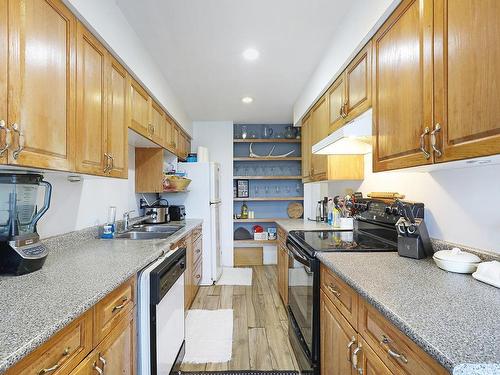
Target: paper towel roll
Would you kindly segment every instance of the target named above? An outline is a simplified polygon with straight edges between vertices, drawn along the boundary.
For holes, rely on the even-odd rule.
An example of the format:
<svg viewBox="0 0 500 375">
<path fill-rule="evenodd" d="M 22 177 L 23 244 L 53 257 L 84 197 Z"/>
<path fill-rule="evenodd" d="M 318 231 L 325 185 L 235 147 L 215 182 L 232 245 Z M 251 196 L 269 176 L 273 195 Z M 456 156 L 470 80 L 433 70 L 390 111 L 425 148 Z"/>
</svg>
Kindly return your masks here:
<svg viewBox="0 0 500 375">
<path fill-rule="evenodd" d="M 209 160 L 209 153 L 207 148 L 202 146 L 199 146 L 197 150 L 197 161 L 200 162 L 208 162 Z"/>
</svg>

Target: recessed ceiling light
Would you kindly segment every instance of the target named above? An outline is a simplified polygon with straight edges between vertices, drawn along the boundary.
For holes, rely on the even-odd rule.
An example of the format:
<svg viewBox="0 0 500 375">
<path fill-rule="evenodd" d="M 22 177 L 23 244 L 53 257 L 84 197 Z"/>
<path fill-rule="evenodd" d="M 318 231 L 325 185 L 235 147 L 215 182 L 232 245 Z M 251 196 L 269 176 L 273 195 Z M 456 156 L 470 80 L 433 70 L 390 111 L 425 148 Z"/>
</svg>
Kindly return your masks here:
<svg viewBox="0 0 500 375">
<path fill-rule="evenodd" d="M 253 102 L 253 98 L 251 97 L 246 96 L 248 97 L 243 97 L 241 100 L 243 103 L 248 104 Z"/>
<path fill-rule="evenodd" d="M 243 53 L 243 57 L 247 60 L 251 61 L 256 60 L 259 56 L 259 51 L 253 48 L 247 48 Z"/>
</svg>

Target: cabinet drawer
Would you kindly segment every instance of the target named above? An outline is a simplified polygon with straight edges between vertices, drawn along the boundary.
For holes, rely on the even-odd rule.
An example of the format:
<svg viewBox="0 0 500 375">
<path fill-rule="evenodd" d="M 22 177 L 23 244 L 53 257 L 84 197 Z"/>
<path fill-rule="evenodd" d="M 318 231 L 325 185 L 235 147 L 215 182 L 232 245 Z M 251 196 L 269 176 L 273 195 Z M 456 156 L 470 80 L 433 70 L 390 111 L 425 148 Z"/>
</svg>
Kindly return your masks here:
<svg viewBox="0 0 500 375">
<path fill-rule="evenodd" d="M 193 284 L 194 286 L 198 286 L 200 284 L 202 276 L 202 262 L 200 258 L 200 261 L 194 265 L 193 270 L 192 276 Z"/>
<path fill-rule="evenodd" d="M 358 296 L 356 292 L 342 280 L 323 265 L 322 265 L 320 274 L 321 284 L 321 288 L 324 292 L 331 300 L 353 327 L 357 330 Z"/>
<path fill-rule="evenodd" d="M 173 250 L 177 248 L 181 248 L 183 247 L 187 248 L 187 246 L 186 237 L 183 238 L 174 243 L 170 246 L 170 249 Z"/>
<path fill-rule="evenodd" d="M 92 349 L 92 309 L 91 309 L 78 318 L 20 362 L 8 370 L 6 375 L 28 375 L 49 374 L 54 375 L 63 374 L 67 374 L 79 364 Z"/>
<path fill-rule="evenodd" d="M 192 246 L 193 254 L 193 264 L 195 264 L 199 262 L 202 257 L 202 238 L 200 235 L 199 238 L 197 240 L 193 241 L 193 248 Z"/>
<path fill-rule="evenodd" d="M 134 276 L 105 297 L 95 306 L 94 317 L 94 345 L 98 345 L 102 340 L 120 320 L 123 317 L 132 310 L 135 304 L 135 289 L 136 281 Z"/>
<path fill-rule="evenodd" d="M 360 299 L 359 314 L 359 332 L 366 341 L 382 360 L 387 367 L 394 373 L 398 374 L 419 375 L 444 374 L 449 374 L 446 370 L 391 323 L 379 312 L 367 302 Z"/>
</svg>

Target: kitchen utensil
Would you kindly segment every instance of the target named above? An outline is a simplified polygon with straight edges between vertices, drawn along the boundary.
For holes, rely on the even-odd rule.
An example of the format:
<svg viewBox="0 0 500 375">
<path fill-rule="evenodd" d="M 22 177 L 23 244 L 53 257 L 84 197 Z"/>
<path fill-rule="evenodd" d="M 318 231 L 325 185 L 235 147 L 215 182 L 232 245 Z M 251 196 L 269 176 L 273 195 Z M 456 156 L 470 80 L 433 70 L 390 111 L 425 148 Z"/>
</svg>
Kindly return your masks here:
<svg viewBox="0 0 500 375">
<path fill-rule="evenodd" d="M 472 274 L 472 277 L 478 280 L 496 287 L 500 288 L 500 261 L 491 261 L 487 262 L 480 263 L 477 267 L 477 271 Z"/>
<path fill-rule="evenodd" d="M 293 202 L 288 205 L 287 212 L 289 218 L 293 219 L 297 219 L 301 218 L 304 212 L 304 209 L 302 204 L 298 202 Z"/>
<path fill-rule="evenodd" d="M 318 201 L 317 203 L 316 210 L 316 221 L 319 222 L 322 220 L 322 201 Z"/>
<path fill-rule="evenodd" d="M 447 271 L 459 273 L 471 273 L 475 271 L 477 267 L 481 260 L 478 256 L 471 253 L 466 252 L 462 251 L 458 248 L 454 248 L 450 250 L 442 250 L 435 253 L 434 254 L 433 258 L 438 267 Z"/>
</svg>

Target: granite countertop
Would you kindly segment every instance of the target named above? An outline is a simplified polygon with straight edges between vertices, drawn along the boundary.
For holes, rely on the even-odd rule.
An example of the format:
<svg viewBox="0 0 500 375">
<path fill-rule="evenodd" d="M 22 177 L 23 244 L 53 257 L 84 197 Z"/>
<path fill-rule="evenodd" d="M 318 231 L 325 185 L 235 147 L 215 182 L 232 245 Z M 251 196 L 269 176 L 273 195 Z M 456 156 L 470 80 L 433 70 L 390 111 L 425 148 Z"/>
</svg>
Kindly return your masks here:
<svg viewBox="0 0 500 375">
<path fill-rule="evenodd" d="M 293 230 L 333 230 L 333 227 L 323 222 L 317 222 L 308 220 L 300 219 L 279 219 L 274 222 L 281 227 L 286 231 L 289 232 Z"/>
<path fill-rule="evenodd" d="M 318 253 L 318 258 L 328 267 L 366 299 L 402 331 L 425 351 L 454 374 L 482 374 L 487 375 L 500 374 L 500 289 L 480 282 L 467 275 L 446 272 L 436 267 L 432 259 L 416 260 L 400 257 L 395 253 Z"/>
<path fill-rule="evenodd" d="M 121 284 L 164 253 L 170 250 L 170 244 L 178 240 L 202 222 L 202 220 L 186 220 L 186 226 L 166 240 L 104 240 L 96 239 L 96 229 L 75 232 L 43 241 L 50 252 L 43 268 L 31 274 L 20 276 L 0 276 L 0 288 L 2 295 L 2 302 L 0 306 L 0 373 L 5 372 L 8 368 L 31 352 Z"/>
</svg>

